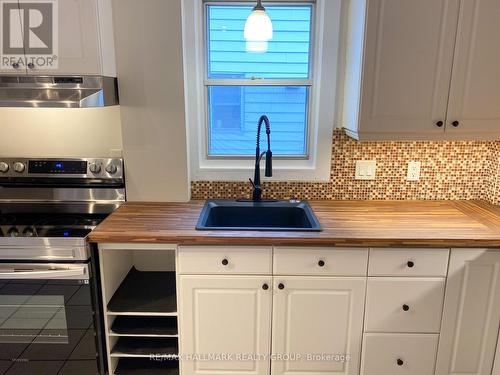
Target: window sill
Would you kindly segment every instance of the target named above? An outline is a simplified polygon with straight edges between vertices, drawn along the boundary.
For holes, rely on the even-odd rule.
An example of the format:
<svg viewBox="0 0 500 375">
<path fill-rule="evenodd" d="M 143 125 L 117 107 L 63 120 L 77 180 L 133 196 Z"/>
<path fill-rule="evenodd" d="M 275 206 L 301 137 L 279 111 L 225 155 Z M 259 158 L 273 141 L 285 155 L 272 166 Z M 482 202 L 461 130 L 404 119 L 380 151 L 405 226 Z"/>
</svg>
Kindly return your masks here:
<svg viewBox="0 0 500 375">
<path fill-rule="evenodd" d="M 323 165 L 316 165 L 310 160 L 273 160 L 273 177 L 269 178 L 264 178 L 264 167 L 265 161 L 261 161 L 261 173 L 263 180 L 270 181 L 305 181 L 328 182 L 330 178 L 330 170 L 331 162 L 324 162 Z M 254 170 L 254 160 L 205 160 L 197 170 L 191 172 L 193 181 L 248 181 L 249 178 L 253 178 Z"/>
</svg>

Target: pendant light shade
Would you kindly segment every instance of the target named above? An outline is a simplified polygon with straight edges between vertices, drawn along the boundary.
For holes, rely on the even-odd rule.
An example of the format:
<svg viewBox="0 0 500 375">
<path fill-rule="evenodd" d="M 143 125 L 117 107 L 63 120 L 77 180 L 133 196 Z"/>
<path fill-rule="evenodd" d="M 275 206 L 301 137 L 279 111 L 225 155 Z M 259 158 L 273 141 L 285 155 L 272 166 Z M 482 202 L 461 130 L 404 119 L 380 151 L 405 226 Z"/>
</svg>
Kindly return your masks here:
<svg viewBox="0 0 500 375">
<path fill-rule="evenodd" d="M 272 39 L 273 35 L 273 29 L 271 20 L 268 15 L 260 0 L 258 0 L 257 4 L 253 9 L 246 21 L 244 31 L 244 37 L 246 41 L 246 50 L 249 52 L 260 53 L 267 52 L 268 48 L 268 41 Z"/>
</svg>

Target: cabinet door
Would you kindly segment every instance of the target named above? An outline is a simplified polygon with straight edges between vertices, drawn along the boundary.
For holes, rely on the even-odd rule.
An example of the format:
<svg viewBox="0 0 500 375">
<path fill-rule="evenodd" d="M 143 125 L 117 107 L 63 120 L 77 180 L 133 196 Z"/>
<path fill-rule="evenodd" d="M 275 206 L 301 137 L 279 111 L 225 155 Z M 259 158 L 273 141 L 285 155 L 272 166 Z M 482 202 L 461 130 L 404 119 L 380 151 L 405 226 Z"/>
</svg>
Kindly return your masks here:
<svg viewBox="0 0 500 375">
<path fill-rule="evenodd" d="M 0 42 L 1 49 L 0 54 L 1 58 L 0 65 L 0 74 L 17 75 L 22 75 L 26 74 L 25 60 L 24 55 L 24 47 L 23 28 L 21 20 L 22 16 L 19 9 L 19 4 L 14 2 L 0 4 L 0 27 L 8 26 L 8 35 L 3 35 L 3 29 L 2 32 L 2 38 Z M 3 25 L 3 20 L 7 20 L 8 25 Z"/>
<path fill-rule="evenodd" d="M 500 251 L 490 251 L 475 249 L 464 249 L 462 250 L 452 250 L 450 259 L 449 274 L 446 290 L 443 318 L 439 348 L 436 375 L 491 375 L 500 321 Z"/>
<path fill-rule="evenodd" d="M 365 35 L 365 49 L 359 131 L 362 139 L 401 139 L 410 138 L 417 139 L 436 138 L 444 134 L 449 87 L 450 83 L 459 4 L 459 0 L 370 0 L 367 11 L 367 19 Z M 438 121 L 443 121 L 443 127 L 436 126 Z"/>
<path fill-rule="evenodd" d="M 265 375 L 270 373 L 269 356 L 270 352 L 272 287 L 270 277 L 250 276 L 180 276 L 180 329 L 181 374 L 186 375 L 216 375 L 225 374 Z M 254 357 L 244 357 L 246 354 Z M 213 358 L 206 357 L 214 354 Z"/>
<path fill-rule="evenodd" d="M 274 277 L 274 283 L 272 361 L 272 375 L 346 374 L 350 375 L 359 374 L 359 370 L 366 278 L 299 277 Z M 345 361 L 344 354 L 349 356 Z"/>
<path fill-rule="evenodd" d="M 471 138 L 476 137 L 478 133 L 489 133 L 490 137 L 500 138 L 500 44 L 494 38 L 500 34 L 500 0 L 464 0 L 461 7 L 450 96 L 447 126 L 446 131 L 453 135 L 461 136 L 469 134 Z M 451 124 L 456 120 L 460 124 L 456 127 Z"/>
<path fill-rule="evenodd" d="M 495 357 L 494 367 L 493 370 L 492 375 L 500 375 L 500 331 L 499 333 L 497 345 L 497 349 Z"/>
<path fill-rule="evenodd" d="M 41 74 L 92 75 L 99 75 L 101 71 L 99 31 L 99 25 L 97 0 L 60 0 L 57 2 L 58 10 L 58 65 L 57 69 L 47 70 L 36 66 L 36 60 L 33 69 L 28 69 L 28 73 L 37 75 Z"/>
</svg>

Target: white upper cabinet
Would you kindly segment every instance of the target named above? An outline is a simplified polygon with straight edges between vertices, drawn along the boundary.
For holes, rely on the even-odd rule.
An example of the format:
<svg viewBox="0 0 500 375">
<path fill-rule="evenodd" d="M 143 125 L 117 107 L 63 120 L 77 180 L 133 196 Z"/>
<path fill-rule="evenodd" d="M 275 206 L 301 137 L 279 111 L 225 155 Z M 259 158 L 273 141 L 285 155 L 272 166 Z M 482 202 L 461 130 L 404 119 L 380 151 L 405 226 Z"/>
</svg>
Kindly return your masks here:
<svg viewBox="0 0 500 375">
<path fill-rule="evenodd" d="M 25 43 L 40 44 L 33 30 L 29 34 L 31 39 L 26 38 L 20 38 L 19 42 L 24 42 L 25 56 L 12 59 L 12 64 L 2 64 L 0 73 L 15 74 L 46 75 L 95 75 L 116 76 L 116 69 L 114 47 L 111 0 L 56 0 L 55 5 L 54 16 L 57 20 L 55 29 L 58 33 L 52 39 L 53 43 L 57 43 L 57 47 L 52 55 L 37 55 L 36 49 L 29 50 Z M 20 17 L 28 18 L 29 9 L 22 9 L 17 18 L 21 21 Z M 52 58 L 53 63 L 52 67 L 48 60 Z M 44 56 L 38 59 L 37 56 Z M 25 4 L 26 8 L 30 4 Z M 46 22 L 42 17 L 42 22 Z"/>
<path fill-rule="evenodd" d="M 449 270 L 440 340 L 439 345 L 436 375 L 491 375 L 500 322 L 500 251 L 486 250 L 465 249 L 463 250 L 452 250 L 450 258 Z"/>
<path fill-rule="evenodd" d="M 493 370 L 492 375 L 500 375 L 500 331 L 499 333 L 497 345 L 497 349 L 495 359 L 494 366 Z"/>
<path fill-rule="evenodd" d="M 463 0 L 461 7 L 451 85 L 447 122 L 447 130 L 451 135 L 459 137 L 464 134 L 473 138 L 476 133 L 491 134 L 491 138 L 499 139 L 500 131 L 500 44 L 498 40 L 500 33 L 500 0 Z"/>
<path fill-rule="evenodd" d="M 500 1 L 490 0 L 353 0 L 350 5 L 346 77 L 343 125 L 351 136 L 360 140 L 412 139 L 416 140 L 437 139 L 492 139 L 500 137 L 500 77 L 500 47 L 491 36 L 500 34 Z"/>
</svg>

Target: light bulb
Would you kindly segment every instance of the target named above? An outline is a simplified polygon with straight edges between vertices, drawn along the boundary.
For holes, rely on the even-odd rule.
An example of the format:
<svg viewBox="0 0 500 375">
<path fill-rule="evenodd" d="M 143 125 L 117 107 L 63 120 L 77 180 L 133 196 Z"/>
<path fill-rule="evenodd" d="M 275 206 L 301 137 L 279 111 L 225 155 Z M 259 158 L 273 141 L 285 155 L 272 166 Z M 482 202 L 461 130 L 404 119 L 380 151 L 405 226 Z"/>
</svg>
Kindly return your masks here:
<svg viewBox="0 0 500 375">
<path fill-rule="evenodd" d="M 249 52 L 256 52 L 258 53 L 267 52 L 268 48 L 268 41 L 272 39 L 273 35 L 273 29 L 271 20 L 263 7 L 259 1 L 256 7 L 252 11 L 246 21 L 244 31 L 244 37 L 246 41 L 246 50 Z"/>
</svg>

